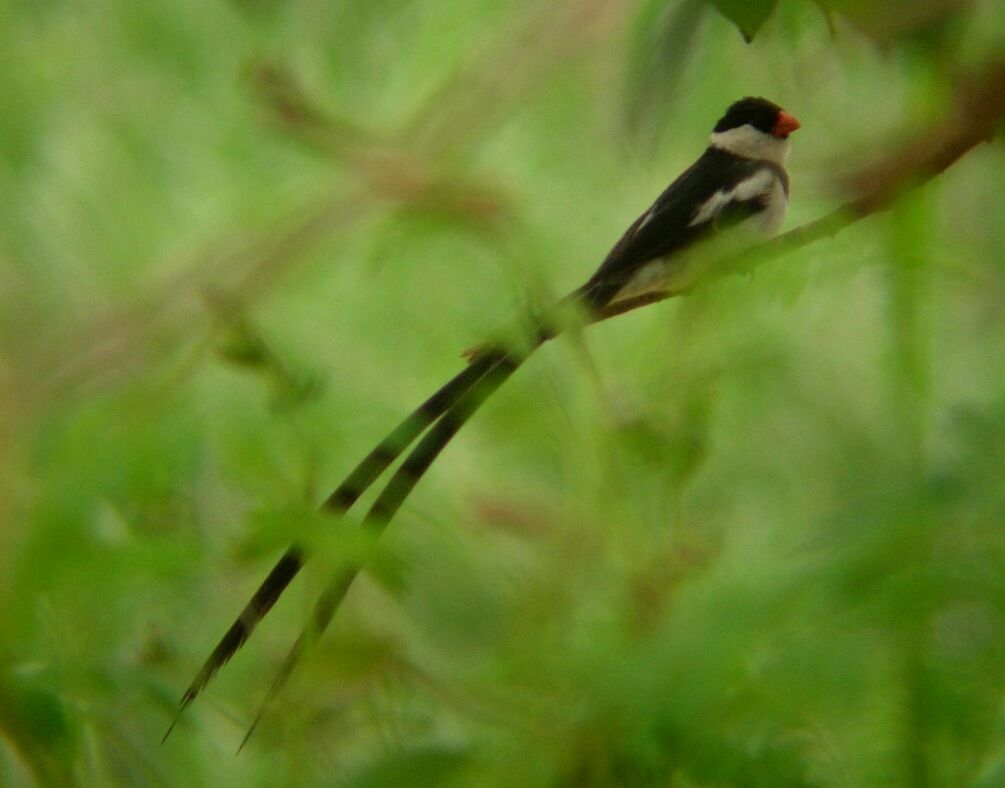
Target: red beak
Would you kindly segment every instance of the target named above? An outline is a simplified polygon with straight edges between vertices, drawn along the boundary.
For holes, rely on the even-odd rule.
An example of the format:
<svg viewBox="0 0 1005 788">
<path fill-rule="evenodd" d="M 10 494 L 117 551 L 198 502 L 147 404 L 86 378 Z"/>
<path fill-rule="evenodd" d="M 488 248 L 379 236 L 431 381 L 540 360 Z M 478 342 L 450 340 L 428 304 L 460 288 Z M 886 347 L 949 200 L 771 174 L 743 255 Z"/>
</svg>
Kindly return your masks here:
<svg viewBox="0 0 1005 788">
<path fill-rule="evenodd" d="M 775 137 L 785 138 L 791 133 L 800 128 L 800 123 L 795 117 L 782 110 L 778 114 L 772 133 Z"/>
</svg>

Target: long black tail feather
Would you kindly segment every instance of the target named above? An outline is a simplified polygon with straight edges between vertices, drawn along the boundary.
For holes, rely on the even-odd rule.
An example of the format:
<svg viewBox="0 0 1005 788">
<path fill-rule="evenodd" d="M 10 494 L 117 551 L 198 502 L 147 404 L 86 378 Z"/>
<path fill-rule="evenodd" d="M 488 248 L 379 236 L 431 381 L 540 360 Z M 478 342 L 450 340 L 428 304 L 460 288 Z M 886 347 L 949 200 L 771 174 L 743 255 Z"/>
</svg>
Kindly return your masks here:
<svg viewBox="0 0 1005 788">
<path fill-rule="evenodd" d="M 548 337 L 543 332 L 536 345 L 521 356 L 513 354 L 491 355 L 489 368 L 441 417 L 408 456 L 391 478 L 366 515 L 362 526 L 376 535 L 382 532 L 409 494 L 437 457 L 475 412 L 520 366 L 533 351 Z M 276 696 L 286 683 L 307 647 L 318 639 L 329 624 L 361 567 L 357 565 L 344 568 L 329 584 L 313 609 L 311 617 L 285 658 L 239 748 L 243 748 Z"/>
<path fill-rule="evenodd" d="M 465 369 L 438 390 L 407 417 L 370 452 L 324 502 L 322 510 L 339 514 L 346 512 L 375 480 L 432 424 L 451 409 L 459 401 L 506 356 L 504 351 L 488 350 L 481 354 Z M 176 715 L 164 736 L 166 740 L 182 715 L 221 667 L 237 652 L 275 603 L 302 567 L 306 558 L 305 548 L 293 544 L 283 555 L 206 660 L 182 696 Z"/>
</svg>

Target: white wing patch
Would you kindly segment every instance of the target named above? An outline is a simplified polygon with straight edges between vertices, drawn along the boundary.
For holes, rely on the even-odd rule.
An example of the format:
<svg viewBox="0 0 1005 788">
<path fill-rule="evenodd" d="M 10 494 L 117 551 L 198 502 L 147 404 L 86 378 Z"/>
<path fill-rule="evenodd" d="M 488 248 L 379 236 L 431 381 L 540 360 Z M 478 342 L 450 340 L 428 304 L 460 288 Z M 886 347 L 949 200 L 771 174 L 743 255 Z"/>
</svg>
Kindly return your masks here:
<svg viewBox="0 0 1005 788">
<path fill-rule="evenodd" d="M 642 220 L 635 229 L 634 233 L 636 234 L 641 231 L 643 227 L 650 222 L 655 214 L 655 204 L 648 209 L 648 210 Z"/>
<path fill-rule="evenodd" d="M 772 221 L 778 209 L 774 204 L 779 196 L 782 200 L 781 211 L 784 212 L 784 192 L 777 176 L 771 169 L 765 167 L 746 179 L 738 183 L 731 190 L 720 190 L 716 192 L 698 208 L 688 226 L 694 226 L 715 218 L 725 206 L 735 201 L 746 201 L 765 194 L 769 194 L 769 206 L 765 212 L 772 214 Z M 770 223 L 765 221 L 765 226 Z"/>
</svg>

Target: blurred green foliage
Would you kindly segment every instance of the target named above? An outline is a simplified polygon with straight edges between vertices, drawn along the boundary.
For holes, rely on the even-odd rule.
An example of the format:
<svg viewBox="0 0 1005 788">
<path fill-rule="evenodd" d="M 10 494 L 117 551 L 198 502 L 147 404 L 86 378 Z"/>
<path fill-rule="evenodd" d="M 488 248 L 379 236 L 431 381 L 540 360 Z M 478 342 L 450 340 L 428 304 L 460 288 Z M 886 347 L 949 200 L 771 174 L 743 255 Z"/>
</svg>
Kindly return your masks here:
<svg viewBox="0 0 1005 788">
<path fill-rule="evenodd" d="M 945 112 L 956 74 L 1005 49 L 1005 14 L 996 0 L 657 2 L 448 0 L 91 2 L 0 3 L 0 721 L 0 784 L 158 785 L 993 786 L 1005 784 L 1005 352 L 1005 148 L 987 144 L 892 209 L 775 263 L 550 344 L 505 387 L 442 456 L 378 545 L 313 512 L 316 504 L 386 430 L 463 363 L 456 355 L 589 275 L 622 230 L 699 151 L 722 108 L 743 94 L 768 95 L 804 124 L 792 141 L 790 227 L 832 208 L 842 178 Z M 181 689 L 283 546 L 295 538 L 315 546 L 319 556 L 163 747 L 159 743 Z M 232 752 L 327 572 L 362 555 L 373 563 L 242 756 Z"/>
</svg>

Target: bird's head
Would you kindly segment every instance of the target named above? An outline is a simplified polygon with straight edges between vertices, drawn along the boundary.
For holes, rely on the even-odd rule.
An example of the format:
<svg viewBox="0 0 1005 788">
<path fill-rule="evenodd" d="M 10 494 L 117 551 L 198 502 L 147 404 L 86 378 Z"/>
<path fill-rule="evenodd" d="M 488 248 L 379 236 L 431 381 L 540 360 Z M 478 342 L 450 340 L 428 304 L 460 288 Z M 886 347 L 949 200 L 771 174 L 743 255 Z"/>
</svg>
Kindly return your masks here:
<svg viewBox="0 0 1005 788">
<path fill-rule="evenodd" d="M 800 127 L 800 123 L 778 105 L 766 99 L 757 97 L 747 97 L 733 103 L 715 125 L 710 141 L 711 145 L 742 157 L 768 160 L 782 164 L 788 153 L 788 136 Z"/>
</svg>

